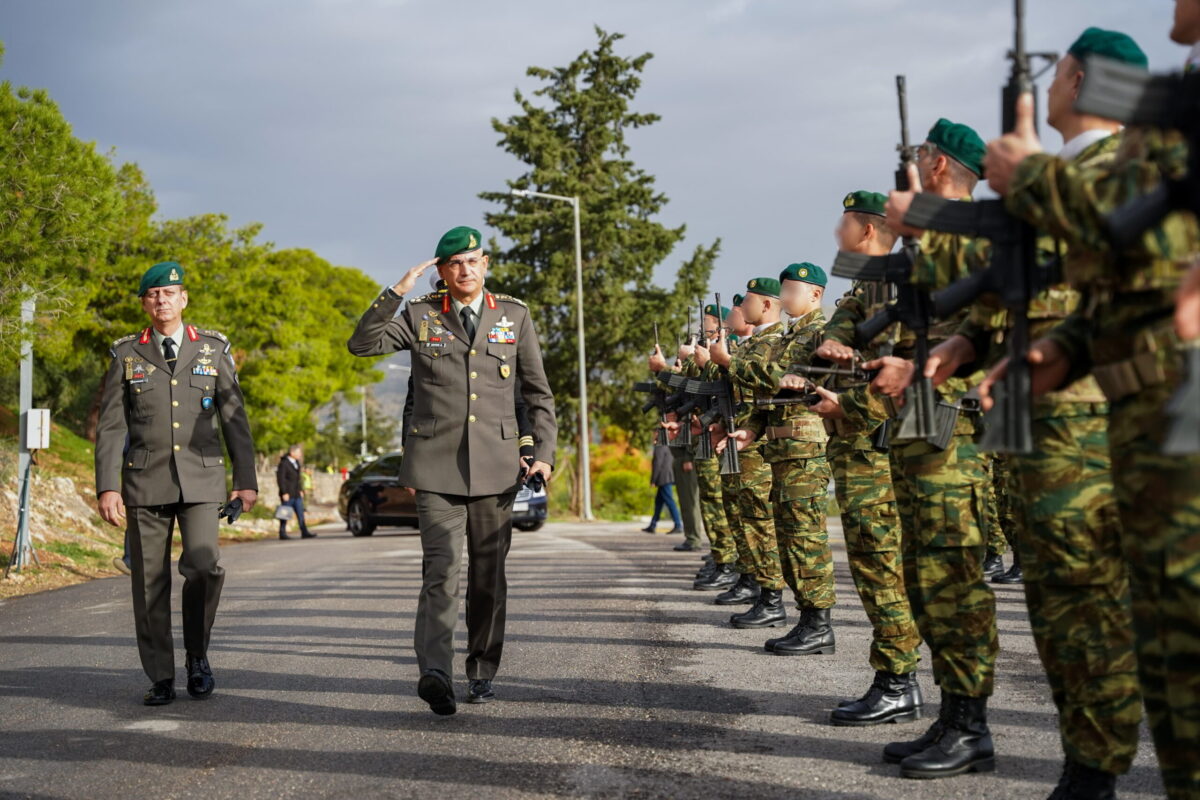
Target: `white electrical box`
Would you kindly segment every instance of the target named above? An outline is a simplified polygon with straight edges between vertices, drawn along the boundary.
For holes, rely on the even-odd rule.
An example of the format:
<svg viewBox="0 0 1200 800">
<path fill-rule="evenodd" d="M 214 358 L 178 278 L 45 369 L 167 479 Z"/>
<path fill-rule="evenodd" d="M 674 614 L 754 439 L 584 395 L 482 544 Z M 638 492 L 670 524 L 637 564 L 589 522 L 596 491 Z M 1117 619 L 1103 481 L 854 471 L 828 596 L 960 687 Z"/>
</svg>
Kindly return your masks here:
<svg viewBox="0 0 1200 800">
<path fill-rule="evenodd" d="M 26 447 L 30 450 L 45 449 L 49 448 L 50 442 L 51 418 L 49 409 L 31 409 L 27 412 Z"/>
</svg>

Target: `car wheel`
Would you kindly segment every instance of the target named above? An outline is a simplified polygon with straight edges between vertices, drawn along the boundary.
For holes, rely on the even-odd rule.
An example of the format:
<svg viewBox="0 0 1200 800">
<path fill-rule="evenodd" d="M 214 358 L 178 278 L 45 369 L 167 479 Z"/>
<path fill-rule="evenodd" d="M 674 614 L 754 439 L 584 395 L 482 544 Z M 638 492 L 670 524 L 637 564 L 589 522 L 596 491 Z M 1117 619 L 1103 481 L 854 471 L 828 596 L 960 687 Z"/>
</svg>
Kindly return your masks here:
<svg viewBox="0 0 1200 800">
<path fill-rule="evenodd" d="M 540 520 L 539 521 L 516 523 L 513 525 L 519 530 L 525 532 L 532 532 L 538 530 L 543 526 L 544 522 Z"/>
<path fill-rule="evenodd" d="M 370 516 L 365 503 L 360 497 L 356 497 L 349 503 L 347 518 L 348 527 L 353 536 L 370 536 L 374 531 L 377 525 Z"/>
</svg>

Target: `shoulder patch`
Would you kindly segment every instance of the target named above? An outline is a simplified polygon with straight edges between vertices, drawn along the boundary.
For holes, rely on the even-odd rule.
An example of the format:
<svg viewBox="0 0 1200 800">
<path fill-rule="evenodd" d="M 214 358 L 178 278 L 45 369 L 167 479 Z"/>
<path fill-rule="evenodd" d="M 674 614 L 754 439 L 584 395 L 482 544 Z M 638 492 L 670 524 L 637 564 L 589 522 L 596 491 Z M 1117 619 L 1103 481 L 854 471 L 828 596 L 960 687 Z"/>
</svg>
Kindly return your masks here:
<svg viewBox="0 0 1200 800">
<path fill-rule="evenodd" d="M 497 301 L 508 302 L 512 303 L 524 308 L 528 308 L 527 304 L 523 301 L 510 295 L 498 293 L 493 293 L 493 296 Z"/>
</svg>

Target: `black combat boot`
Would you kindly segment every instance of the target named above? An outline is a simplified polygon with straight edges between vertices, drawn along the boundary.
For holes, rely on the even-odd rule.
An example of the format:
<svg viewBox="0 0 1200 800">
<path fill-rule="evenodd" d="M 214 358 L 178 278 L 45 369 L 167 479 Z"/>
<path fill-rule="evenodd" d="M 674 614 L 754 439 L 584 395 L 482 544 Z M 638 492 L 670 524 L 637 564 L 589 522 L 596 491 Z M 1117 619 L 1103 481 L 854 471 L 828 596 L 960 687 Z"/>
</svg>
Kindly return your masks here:
<svg viewBox="0 0 1200 800">
<path fill-rule="evenodd" d="M 831 655 L 835 653 L 835 637 L 830 622 L 830 609 L 807 609 L 801 613 L 804 624 L 795 636 L 775 642 L 771 651 L 777 655 L 798 655 L 821 654 Z"/>
<path fill-rule="evenodd" d="M 715 598 L 713 604 L 722 605 L 741 605 L 755 602 L 760 594 L 760 588 L 753 576 L 749 574 L 742 574 L 735 585 Z"/>
<path fill-rule="evenodd" d="M 944 719 L 942 732 L 936 741 L 923 751 L 909 756 L 900 763 L 902 777 L 925 779 L 947 777 L 970 772 L 992 771 L 995 767 L 994 746 L 986 718 L 987 699 L 944 693 L 943 697 L 951 708 Z"/>
<path fill-rule="evenodd" d="M 1019 554 L 1014 553 L 1014 559 L 1011 568 L 1005 572 L 991 578 L 991 582 L 995 584 L 1012 585 L 1023 583 L 1023 571 L 1020 561 Z"/>
<path fill-rule="evenodd" d="M 695 577 L 693 581 L 697 581 L 705 580 L 712 575 L 716 568 L 715 562 L 711 560 L 705 560 Z"/>
<path fill-rule="evenodd" d="M 919 686 L 913 678 L 915 673 L 901 675 L 877 670 L 871 687 L 863 698 L 838 707 L 831 712 L 831 723 L 836 726 L 867 726 L 890 722 L 906 722 L 920 719 L 923 712 L 923 701 Z"/>
<path fill-rule="evenodd" d="M 883 751 L 883 760 L 887 763 L 899 764 L 907 757 L 925 750 L 940 738 L 945 728 L 945 721 L 951 709 L 947 693 L 942 691 L 938 718 L 922 736 L 914 740 L 896 742 L 892 742 L 886 745 Z M 915 673 L 911 673 L 912 681 L 916 682 Z"/>
<path fill-rule="evenodd" d="M 1062 776 L 1055 789 L 1047 800 L 1115 800 L 1115 787 L 1117 776 L 1111 773 L 1074 762 L 1067 758 L 1065 762 Z"/>
<path fill-rule="evenodd" d="M 985 579 L 989 580 L 1005 572 L 1005 567 L 1002 555 L 990 548 L 988 548 L 986 552 L 985 560 L 983 564 L 983 571 Z"/>
<path fill-rule="evenodd" d="M 779 627 L 786 624 L 786 613 L 782 601 L 782 590 L 775 590 L 762 588 L 757 602 L 751 609 L 743 613 L 732 615 L 729 622 L 736 628 L 750 628 Z"/>
<path fill-rule="evenodd" d="M 693 585 L 693 589 L 708 591 L 714 590 L 718 591 L 726 589 L 734 585 L 738 580 L 739 576 L 734 570 L 732 564 L 716 564 L 713 572 L 706 579 L 697 579 Z"/>
</svg>

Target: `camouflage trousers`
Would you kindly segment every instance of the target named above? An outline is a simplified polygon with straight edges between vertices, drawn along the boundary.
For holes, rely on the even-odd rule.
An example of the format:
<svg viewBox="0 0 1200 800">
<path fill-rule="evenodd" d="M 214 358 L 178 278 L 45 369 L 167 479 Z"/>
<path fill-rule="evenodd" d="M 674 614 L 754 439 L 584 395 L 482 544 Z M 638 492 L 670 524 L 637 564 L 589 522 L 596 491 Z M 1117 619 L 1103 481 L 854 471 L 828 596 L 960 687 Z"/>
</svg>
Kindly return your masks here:
<svg viewBox="0 0 1200 800">
<path fill-rule="evenodd" d="M 1014 541 L 1017 524 L 1017 517 L 1008 457 L 1002 454 L 992 453 L 985 457 L 990 479 L 987 487 L 989 508 L 986 541 L 988 550 L 1001 555 L 1007 552 Z"/>
<path fill-rule="evenodd" d="M 830 608 L 836 603 L 832 552 L 829 544 L 826 522 L 827 492 L 830 474 L 826 456 L 790 459 L 771 463 L 772 477 L 771 501 L 774 512 L 774 524 L 783 578 L 793 592 L 797 608 L 801 610 Z"/>
<path fill-rule="evenodd" d="M 1089 404 L 1071 404 L 1060 409 L 1074 414 L 1035 419 L 1033 426 L 1034 446 L 1032 454 L 1010 457 L 1010 466 L 1020 485 L 1022 521 L 1016 541 L 1024 572 L 1024 585 L 1031 626 L 1059 716 L 1059 729 L 1065 755 L 1073 761 L 1115 774 L 1126 773 L 1136 753 L 1141 712 L 1130 610 L 1128 573 L 1121 551 L 1121 527 L 1113 494 L 1106 416 L 1091 413 Z"/>
<path fill-rule="evenodd" d="M 722 484 L 718 459 L 714 457 L 707 459 L 695 459 L 694 462 L 699 488 L 701 515 L 705 530 L 710 542 L 712 557 L 717 564 L 732 564 L 736 559 L 736 549 L 732 532 L 725 514 L 722 492 Z"/>
<path fill-rule="evenodd" d="M 752 562 L 754 577 L 760 586 L 767 589 L 781 589 L 785 587 L 775 527 L 775 521 L 771 503 L 772 485 L 772 470 L 761 453 L 761 444 L 755 443 L 740 453 L 741 487 L 738 497 L 738 503 L 749 556 Z"/>
<path fill-rule="evenodd" d="M 970 434 L 957 433 L 943 452 L 924 442 L 893 443 L 890 453 L 894 488 L 903 530 L 904 582 L 918 630 L 931 651 L 934 676 L 942 691 L 978 698 L 992 695 L 995 663 L 998 646 L 994 594 L 984 578 L 982 567 L 986 552 L 985 533 L 987 521 L 986 486 L 988 478 L 983 459 Z"/>
<path fill-rule="evenodd" d="M 726 518 L 732 532 L 737 556 L 735 564 L 735 569 L 739 574 L 748 575 L 754 574 L 754 562 L 748 544 L 743 526 L 739 502 L 739 496 L 742 485 L 740 474 L 721 475 L 723 504 Z"/>
<path fill-rule="evenodd" d="M 1129 572 L 1136 651 L 1142 695 L 1164 783 L 1170 798 L 1200 798 L 1200 566 L 1200 455 L 1170 456 L 1162 454 L 1163 410 L 1175 385 L 1172 380 L 1110 404 L 1109 433 L 1113 480 L 1123 534 L 1122 541 Z"/>
<path fill-rule="evenodd" d="M 867 437 L 831 437 L 826 449 L 834 479 L 851 575 L 873 630 L 869 661 L 874 670 L 906 675 L 918 667 L 921 640 L 904 587 L 900 520 L 897 512 L 888 455 L 871 450 Z"/>
</svg>

